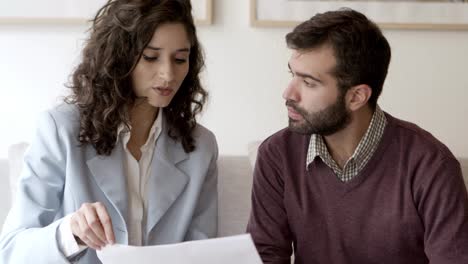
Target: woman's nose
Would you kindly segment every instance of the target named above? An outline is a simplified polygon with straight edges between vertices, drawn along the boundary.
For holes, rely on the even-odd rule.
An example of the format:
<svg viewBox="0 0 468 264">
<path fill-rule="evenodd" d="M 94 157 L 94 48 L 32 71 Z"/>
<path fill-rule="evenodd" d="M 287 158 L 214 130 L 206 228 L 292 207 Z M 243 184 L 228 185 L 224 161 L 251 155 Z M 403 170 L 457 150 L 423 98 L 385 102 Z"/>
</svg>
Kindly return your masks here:
<svg viewBox="0 0 468 264">
<path fill-rule="evenodd" d="M 174 77 L 174 67 L 170 62 L 166 62 L 161 64 L 158 70 L 158 77 L 162 79 L 166 82 L 169 83 L 173 81 Z"/>
</svg>

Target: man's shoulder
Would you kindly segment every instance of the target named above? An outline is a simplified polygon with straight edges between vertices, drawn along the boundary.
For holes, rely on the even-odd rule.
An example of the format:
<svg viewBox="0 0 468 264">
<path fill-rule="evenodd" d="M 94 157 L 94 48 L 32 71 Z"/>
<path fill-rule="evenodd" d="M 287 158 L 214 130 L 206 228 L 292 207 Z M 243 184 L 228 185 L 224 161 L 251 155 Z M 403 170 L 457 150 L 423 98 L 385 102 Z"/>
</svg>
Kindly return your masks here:
<svg viewBox="0 0 468 264">
<path fill-rule="evenodd" d="M 284 128 L 271 135 L 262 142 L 259 147 L 259 155 L 269 153 L 275 155 L 275 156 L 292 155 L 296 152 L 301 152 L 301 150 L 306 148 L 310 139 L 310 135 L 305 135 L 294 132 L 287 128 Z"/>
<path fill-rule="evenodd" d="M 432 134 L 428 131 L 422 128 L 416 124 L 411 122 L 396 118 L 386 114 L 388 119 L 390 128 L 394 132 L 389 136 L 396 140 L 402 146 L 409 150 L 408 152 L 412 155 L 430 155 L 428 154 L 436 155 L 443 159 L 448 158 L 454 158 L 452 153 L 447 146 L 438 139 Z"/>
</svg>

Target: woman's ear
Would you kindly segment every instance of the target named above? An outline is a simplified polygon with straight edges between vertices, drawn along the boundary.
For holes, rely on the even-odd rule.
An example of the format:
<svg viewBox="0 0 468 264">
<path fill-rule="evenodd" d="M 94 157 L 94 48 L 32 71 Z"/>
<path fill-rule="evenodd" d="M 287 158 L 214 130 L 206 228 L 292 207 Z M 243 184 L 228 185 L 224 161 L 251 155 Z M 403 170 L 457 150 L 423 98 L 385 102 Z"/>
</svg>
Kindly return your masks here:
<svg viewBox="0 0 468 264">
<path fill-rule="evenodd" d="M 367 104 L 372 94 L 372 90 L 369 86 L 365 84 L 361 84 L 361 85 L 354 86 L 352 87 L 347 91 L 346 98 L 347 105 L 349 110 L 354 111 L 358 110 Z"/>
</svg>

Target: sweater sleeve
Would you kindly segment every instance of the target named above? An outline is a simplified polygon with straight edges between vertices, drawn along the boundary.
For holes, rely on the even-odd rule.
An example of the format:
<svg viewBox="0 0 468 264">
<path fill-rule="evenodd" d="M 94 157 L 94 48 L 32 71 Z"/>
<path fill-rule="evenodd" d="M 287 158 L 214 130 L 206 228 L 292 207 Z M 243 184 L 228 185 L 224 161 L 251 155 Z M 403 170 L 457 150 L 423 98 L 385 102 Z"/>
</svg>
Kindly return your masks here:
<svg viewBox="0 0 468 264">
<path fill-rule="evenodd" d="M 455 158 L 449 157 L 433 164 L 430 169 L 424 171 L 424 179 L 417 188 L 416 205 L 425 228 L 424 243 L 425 252 L 431 264 L 439 264 L 448 263 L 457 264 L 468 263 L 468 197 L 459 163 Z"/>
<path fill-rule="evenodd" d="M 290 263 L 290 257 L 292 253 L 292 237 L 288 222 L 286 210 L 284 203 L 284 182 L 282 178 L 281 172 L 278 166 L 279 162 L 270 157 L 274 157 L 273 153 L 268 151 L 264 143 L 259 149 L 259 151 L 254 171 L 254 176 L 252 194 L 252 210 L 247 228 L 247 232 L 251 234 L 258 251 L 264 263 L 279 264 L 285 264 Z"/>
</svg>

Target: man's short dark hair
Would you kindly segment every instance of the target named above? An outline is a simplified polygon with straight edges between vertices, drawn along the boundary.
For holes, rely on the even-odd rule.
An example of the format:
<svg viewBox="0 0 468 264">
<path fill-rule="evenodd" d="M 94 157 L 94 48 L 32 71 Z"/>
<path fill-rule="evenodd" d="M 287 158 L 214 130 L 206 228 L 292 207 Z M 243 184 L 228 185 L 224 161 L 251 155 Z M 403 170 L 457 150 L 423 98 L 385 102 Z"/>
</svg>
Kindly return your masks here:
<svg viewBox="0 0 468 264">
<path fill-rule="evenodd" d="M 308 50 L 320 47 L 324 45 L 330 45 L 333 49 L 337 64 L 334 70 L 334 74 L 337 79 L 338 85 L 342 92 L 347 91 L 350 87 L 361 84 L 365 84 L 370 86 L 372 90 L 372 94 L 369 100 L 369 104 L 372 108 L 376 108 L 377 100 L 381 93 L 384 82 L 386 77 L 391 56 L 391 50 L 388 42 L 376 24 L 371 21 L 363 14 L 347 8 L 318 14 L 294 28 L 294 30 L 286 35 L 286 40 L 288 47 L 298 50 Z"/>
</svg>

